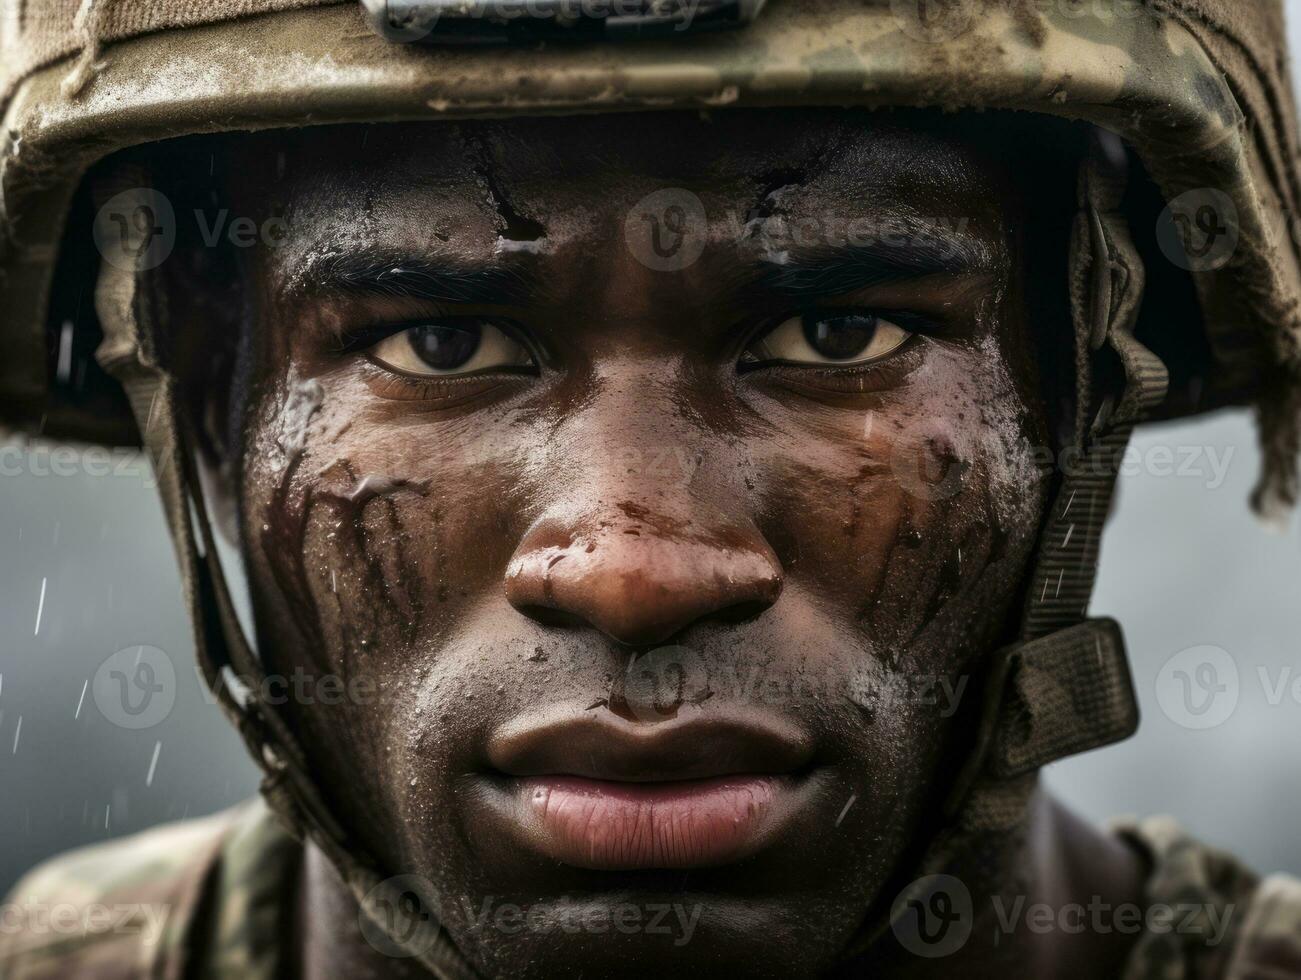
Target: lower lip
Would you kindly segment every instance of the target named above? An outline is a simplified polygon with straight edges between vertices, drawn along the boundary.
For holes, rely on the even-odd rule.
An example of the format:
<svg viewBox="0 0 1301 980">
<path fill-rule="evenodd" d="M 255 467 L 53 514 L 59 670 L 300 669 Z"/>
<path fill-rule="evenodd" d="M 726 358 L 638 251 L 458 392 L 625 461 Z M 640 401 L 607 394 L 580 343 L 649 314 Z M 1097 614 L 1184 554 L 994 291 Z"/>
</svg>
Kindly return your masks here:
<svg viewBox="0 0 1301 980">
<path fill-rule="evenodd" d="M 666 869 L 706 867 L 730 863 L 754 853 L 769 835 L 781 810 L 790 809 L 791 780 L 774 776 L 736 776 L 678 782 L 646 783 L 614 782 L 566 776 L 522 778 L 516 781 L 519 820 L 530 843 L 547 856 L 570 866 L 602 870 Z"/>
</svg>

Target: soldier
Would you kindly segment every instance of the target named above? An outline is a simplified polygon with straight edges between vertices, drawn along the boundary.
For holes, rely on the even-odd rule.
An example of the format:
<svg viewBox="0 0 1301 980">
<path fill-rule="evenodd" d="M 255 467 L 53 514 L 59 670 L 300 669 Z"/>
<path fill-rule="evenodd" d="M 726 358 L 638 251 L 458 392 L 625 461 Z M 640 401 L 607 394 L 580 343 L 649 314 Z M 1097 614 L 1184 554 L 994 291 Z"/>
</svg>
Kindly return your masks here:
<svg viewBox="0 0 1301 980">
<path fill-rule="evenodd" d="M 1161 821 L 1098 831 L 1068 814 L 1037 786 L 1043 764 L 1129 736 L 1138 720 L 1118 625 L 1085 617 L 1115 472 L 1134 424 L 1230 404 L 1258 405 L 1267 462 L 1256 506 L 1287 507 L 1296 498 L 1298 253 L 1280 226 L 1301 195 L 1279 4 L 1152 0 L 1093 9 L 1033 2 L 464 4 L 164 3 L 92 0 L 4 6 L 0 389 L 6 422 L 50 437 L 143 443 L 152 452 L 192 611 L 202 672 L 266 773 L 261 801 L 56 859 L 30 873 L 8 900 L 0 943 L 3 976 L 469 977 L 615 975 L 1200 977 L 1301 976 L 1301 884 L 1257 875 Z M 237 546 L 252 595 L 253 623 L 240 621 L 216 535 Z M 65 331 L 69 293 L 90 276 L 95 303 Z M 214 238 L 204 208 L 247 219 Z M 52 929 L 49 909 L 71 906 L 78 928 Z M 129 923 L 87 912 L 138 908 Z"/>
</svg>

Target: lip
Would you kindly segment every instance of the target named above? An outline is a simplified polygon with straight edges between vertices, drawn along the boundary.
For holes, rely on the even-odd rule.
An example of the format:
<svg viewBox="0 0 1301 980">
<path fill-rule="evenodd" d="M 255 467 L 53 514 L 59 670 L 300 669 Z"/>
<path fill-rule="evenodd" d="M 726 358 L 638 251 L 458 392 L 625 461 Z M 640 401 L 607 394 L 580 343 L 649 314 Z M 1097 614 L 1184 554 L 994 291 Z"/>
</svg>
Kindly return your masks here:
<svg viewBox="0 0 1301 980">
<path fill-rule="evenodd" d="M 602 870 L 665 869 L 695 868 L 730 863 L 755 851 L 776 808 L 790 792 L 783 779 L 767 776 L 735 776 L 712 779 L 655 783 L 622 783 L 571 777 L 534 777 L 517 781 L 515 791 L 522 803 L 531 835 L 540 851 L 567 865 Z"/>
<path fill-rule="evenodd" d="M 771 716 L 696 718 L 650 723 L 631 723 L 607 711 L 516 720 L 489 738 L 488 758 L 498 775 L 495 812 L 514 841 L 542 856 L 575 867 L 599 870 L 682 869 L 722 865 L 741 860 L 768 846 L 806 805 L 812 791 L 807 772 L 811 756 L 811 742 L 800 731 Z"/>
</svg>

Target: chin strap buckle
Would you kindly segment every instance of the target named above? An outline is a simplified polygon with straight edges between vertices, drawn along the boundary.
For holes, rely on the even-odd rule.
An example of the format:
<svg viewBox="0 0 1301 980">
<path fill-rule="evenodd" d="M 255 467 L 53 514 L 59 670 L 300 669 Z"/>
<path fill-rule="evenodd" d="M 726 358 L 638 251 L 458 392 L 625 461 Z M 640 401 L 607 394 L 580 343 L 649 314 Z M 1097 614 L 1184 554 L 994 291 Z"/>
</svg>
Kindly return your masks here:
<svg viewBox="0 0 1301 980">
<path fill-rule="evenodd" d="M 975 784 L 983 779 L 1010 780 L 1031 773 L 1058 759 L 1122 741 L 1138 730 L 1139 712 L 1120 625 L 1110 618 L 1099 618 L 1002 649 L 991 665 L 976 749 L 960 776 L 946 808 L 951 817 L 960 811 Z"/>
</svg>

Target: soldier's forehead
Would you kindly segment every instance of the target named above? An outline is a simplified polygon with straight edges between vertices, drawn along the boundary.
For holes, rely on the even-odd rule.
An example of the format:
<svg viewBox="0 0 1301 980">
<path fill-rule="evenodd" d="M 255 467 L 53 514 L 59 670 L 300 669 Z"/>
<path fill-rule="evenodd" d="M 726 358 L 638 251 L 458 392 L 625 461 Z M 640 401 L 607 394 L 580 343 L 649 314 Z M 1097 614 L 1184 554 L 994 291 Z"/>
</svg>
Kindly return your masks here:
<svg viewBox="0 0 1301 980">
<path fill-rule="evenodd" d="M 290 215 L 288 242 L 272 258 L 281 278 L 289 280 L 316 255 L 383 245 L 394 252 L 479 256 L 495 248 L 503 223 L 517 217 L 541 225 L 546 239 L 557 247 L 605 232 L 642 197 L 662 188 L 685 187 L 701 195 L 712 212 L 732 208 L 743 222 L 757 208 L 798 218 L 851 208 L 857 213 L 881 216 L 989 215 L 998 197 L 989 192 L 996 178 L 981 147 L 940 125 L 916 126 L 890 115 L 827 111 L 759 110 L 702 114 L 676 113 L 529 119 L 489 122 L 359 126 L 303 131 L 282 144 L 263 145 L 245 170 L 275 175 L 261 189 Z M 273 146 L 275 162 L 263 158 Z"/>
<path fill-rule="evenodd" d="M 533 193 L 578 196 L 603 185 L 638 179 L 726 183 L 783 181 L 811 186 L 830 185 L 840 178 L 900 187 L 916 182 L 938 190 L 983 182 L 985 168 L 975 161 L 983 155 L 969 137 L 930 121 L 923 127 L 893 114 L 820 110 L 732 110 L 711 115 L 676 112 L 487 121 L 333 127 L 301 131 L 282 144 L 256 144 L 255 154 L 277 153 L 277 183 L 292 187 L 299 205 L 336 206 L 343 203 L 331 193 L 343 186 L 366 191 L 357 204 L 383 196 L 407 196 L 499 180 Z M 256 161 L 249 168 L 265 171 L 266 161 Z"/>
</svg>

